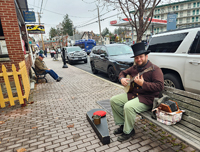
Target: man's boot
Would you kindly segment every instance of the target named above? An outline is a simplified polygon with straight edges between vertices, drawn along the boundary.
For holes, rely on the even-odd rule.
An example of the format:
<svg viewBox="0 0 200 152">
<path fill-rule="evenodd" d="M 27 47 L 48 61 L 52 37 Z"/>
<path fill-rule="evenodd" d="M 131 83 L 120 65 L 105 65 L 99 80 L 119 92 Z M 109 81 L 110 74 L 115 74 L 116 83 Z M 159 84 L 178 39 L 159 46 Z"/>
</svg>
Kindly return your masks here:
<svg viewBox="0 0 200 152">
<path fill-rule="evenodd" d="M 119 134 L 123 133 L 123 129 L 124 125 L 121 125 L 120 127 L 114 130 L 113 134 L 116 134 L 114 135 Z"/>
<path fill-rule="evenodd" d="M 117 141 L 123 142 L 123 141 L 127 140 L 135 134 L 135 130 L 134 129 L 128 134 L 126 134 L 124 133 L 118 137 Z"/>
</svg>

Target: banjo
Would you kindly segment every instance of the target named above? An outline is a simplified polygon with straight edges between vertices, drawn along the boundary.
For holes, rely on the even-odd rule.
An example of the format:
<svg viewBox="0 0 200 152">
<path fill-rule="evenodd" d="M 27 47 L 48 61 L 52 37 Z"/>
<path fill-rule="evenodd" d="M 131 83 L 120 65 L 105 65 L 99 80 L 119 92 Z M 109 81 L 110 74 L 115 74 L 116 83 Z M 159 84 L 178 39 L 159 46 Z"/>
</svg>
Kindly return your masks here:
<svg viewBox="0 0 200 152">
<path fill-rule="evenodd" d="M 134 81 L 135 77 L 139 74 L 139 76 L 140 76 L 145 73 L 151 71 L 155 70 L 154 69 L 154 67 L 152 64 L 152 66 L 139 73 L 135 76 L 133 77 L 129 75 L 128 75 L 125 77 L 130 79 L 127 85 L 127 86 L 124 87 L 124 89 L 127 93 L 132 91 L 132 90 L 134 86 Z"/>
</svg>

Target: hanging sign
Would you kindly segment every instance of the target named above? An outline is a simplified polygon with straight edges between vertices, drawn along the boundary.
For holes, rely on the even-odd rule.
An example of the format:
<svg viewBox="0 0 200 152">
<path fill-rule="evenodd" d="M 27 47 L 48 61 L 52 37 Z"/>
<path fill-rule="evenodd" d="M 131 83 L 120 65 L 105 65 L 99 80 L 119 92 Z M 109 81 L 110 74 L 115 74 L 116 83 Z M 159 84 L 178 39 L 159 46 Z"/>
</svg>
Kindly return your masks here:
<svg viewBox="0 0 200 152">
<path fill-rule="evenodd" d="M 45 30 L 44 25 L 26 25 L 28 33 L 31 34 L 45 34 Z"/>
<path fill-rule="evenodd" d="M 31 11 L 23 11 L 24 18 L 25 22 L 36 22 L 35 16 L 35 12 Z"/>
</svg>

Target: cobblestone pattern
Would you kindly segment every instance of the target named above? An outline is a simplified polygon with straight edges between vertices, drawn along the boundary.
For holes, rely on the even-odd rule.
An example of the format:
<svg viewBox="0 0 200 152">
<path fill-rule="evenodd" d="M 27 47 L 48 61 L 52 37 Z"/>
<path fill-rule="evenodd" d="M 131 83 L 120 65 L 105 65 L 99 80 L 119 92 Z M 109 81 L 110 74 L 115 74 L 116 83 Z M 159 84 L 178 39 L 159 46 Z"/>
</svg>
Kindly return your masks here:
<svg viewBox="0 0 200 152">
<path fill-rule="evenodd" d="M 163 131 L 156 128 L 158 132 L 154 132 L 151 128 L 154 127 L 149 122 L 138 120 L 136 124 L 136 135 L 130 139 L 122 143 L 117 141 L 117 136 L 111 134 L 116 127 L 112 116 L 108 112 L 107 117 L 108 125 L 111 139 L 111 143 L 107 145 L 102 145 L 86 118 L 87 111 L 96 108 L 101 108 L 96 102 L 101 100 L 105 100 L 110 98 L 114 95 L 125 92 L 121 88 L 111 83 L 93 76 L 75 67 L 69 65 L 69 68 L 62 69 L 62 61 L 53 61 L 49 58 L 44 58 L 47 65 L 58 73 L 58 75 L 63 77 L 62 82 L 57 82 L 47 75 L 48 83 L 39 83 L 31 95 L 31 100 L 35 102 L 22 109 L 19 104 L 13 107 L 7 107 L 3 109 L 0 109 L 0 121 L 4 121 L 6 123 L 0 125 L 0 151 L 7 152 L 11 152 L 16 151 L 21 148 L 25 148 L 27 151 L 36 152 L 40 152 L 44 151 L 49 152 L 65 152 L 74 151 L 81 152 L 85 151 L 90 152 L 113 152 L 118 151 L 126 152 L 124 151 L 141 152 L 159 152 L 163 151 L 170 152 L 170 151 L 189 152 L 195 151 L 196 150 L 186 144 L 183 146 L 181 141 L 176 141 L 182 144 L 179 145 L 173 145 L 164 137 L 161 141 Z M 75 125 L 71 128 L 68 128 L 68 125 Z M 175 141 L 175 137 L 170 137 Z"/>
</svg>

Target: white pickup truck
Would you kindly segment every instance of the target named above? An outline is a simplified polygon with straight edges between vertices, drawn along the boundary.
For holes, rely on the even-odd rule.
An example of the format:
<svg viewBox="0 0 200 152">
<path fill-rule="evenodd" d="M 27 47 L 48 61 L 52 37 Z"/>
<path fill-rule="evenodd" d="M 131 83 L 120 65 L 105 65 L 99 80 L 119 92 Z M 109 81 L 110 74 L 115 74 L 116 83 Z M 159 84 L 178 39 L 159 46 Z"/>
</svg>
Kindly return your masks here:
<svg viewBox="0 0 200 152">
<path fill-rule="evenodd" d="M 178 89 L 184 89 L 184 90 L 200 94 L 200 27 L 193 28 L 181 29 L 178 30 L 170 31 L 154 35 L 151 39 L 147 48 L 147 49 L 152 51 L 148 56 L 150 61 L 161 68 L 163 72 L 164 76 L 164 82 L 166 86 L 174 87 Z"/>
</svg>

